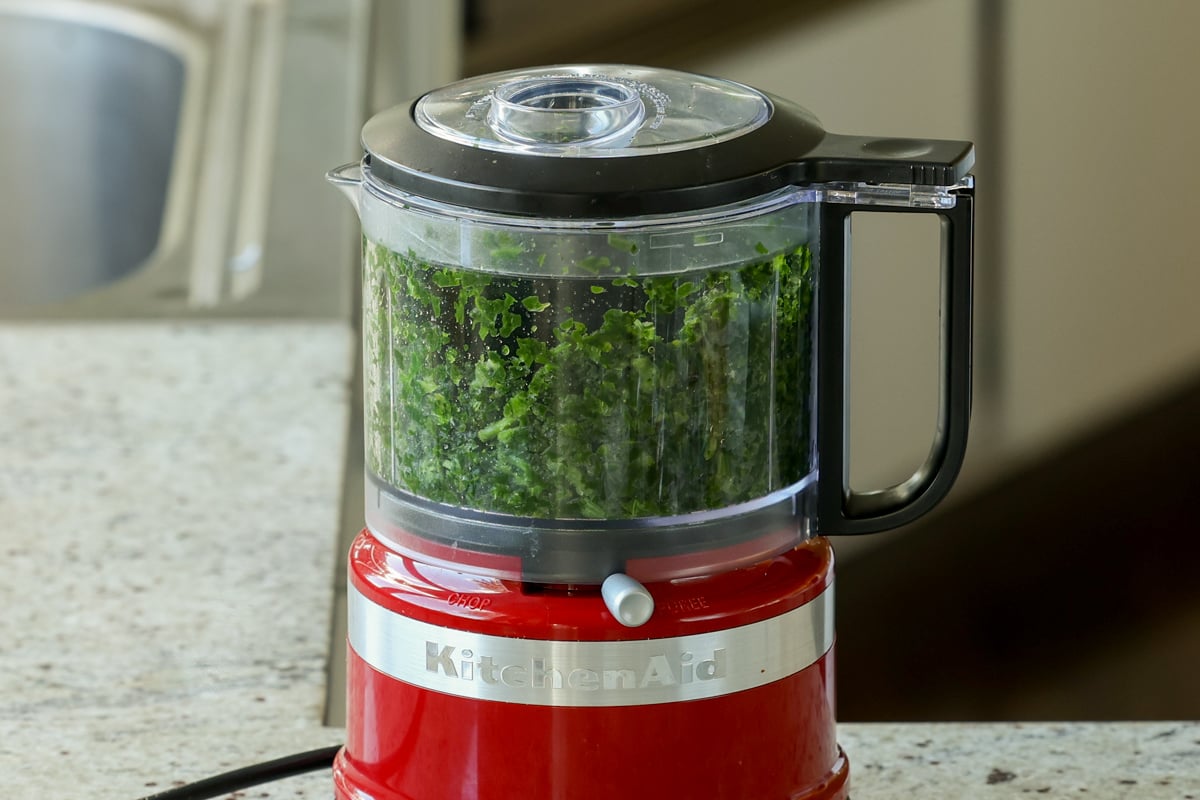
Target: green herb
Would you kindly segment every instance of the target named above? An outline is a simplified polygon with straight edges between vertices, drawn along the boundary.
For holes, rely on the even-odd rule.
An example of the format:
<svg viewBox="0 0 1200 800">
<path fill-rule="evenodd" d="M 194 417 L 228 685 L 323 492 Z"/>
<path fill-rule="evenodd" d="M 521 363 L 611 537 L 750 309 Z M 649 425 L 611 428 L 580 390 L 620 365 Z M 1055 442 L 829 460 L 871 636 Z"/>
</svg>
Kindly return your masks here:
<svg viewBox="0 0 1200 800">
<path fill-rule="evenodd" d="M 427 263 L 364 240 L 364 336 L 368 466 L 379 478 L 400 489 L 440 503 L 540 518 L 622 518 L 685 513 L 749 501 L 795 483 L 809 473 L 813 275 L 807 245 L 733 267 L 677 275 L 601 277 L 611 264 L 604 255 L 582 258 L 576 271 L 589 277 L 516 277 Z M 487 243 L 498 267 L 524 250 L 519 242 L 501 237 Z M 626 250 L 618 236 L 607 243 Z"/>
<path fill-rule="evenodd" d="M 608 245 L 616 249 L 622 250 L 631 254 L 636 254 L 638 251 L 638 246 L 634 240 L 615 234 L 608 234 L 607 241 Z"/>
<path fill-rule="evenodd" d="M 579 267 L 585 271 L 593 275 L 598 275 L 603 270 L 608 269 L 611 265 L 611 261 L 608 257 L 600 256 L 589 256 L 582 259 L 578 262 Z"/>
</svg>

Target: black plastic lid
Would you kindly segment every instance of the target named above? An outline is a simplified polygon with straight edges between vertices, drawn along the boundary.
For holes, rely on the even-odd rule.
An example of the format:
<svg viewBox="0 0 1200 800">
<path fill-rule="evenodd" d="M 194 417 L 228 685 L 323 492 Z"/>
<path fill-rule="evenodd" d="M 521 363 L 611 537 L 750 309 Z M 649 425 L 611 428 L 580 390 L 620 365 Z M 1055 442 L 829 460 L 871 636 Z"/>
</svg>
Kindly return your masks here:
<svg viewBox="0 0 1200 800">
<path fill-rule="evenodd" d="M 671 70 L 621 65 L 579 65 L 504 72 L 461 81 L 376 115 L 362 128 L 368 178 L 398 191 L 450 204 L 494 212 L 556 218 L 618 218 L 699 210 L 751 199 L 791 185 L 859 183 L 950 186 L 965 178 L 973 163 L 973 147 L 967 142 L 846 136 L 826 133 L 813 115 L 800 106 L 733 82 Z"/>
</svg>

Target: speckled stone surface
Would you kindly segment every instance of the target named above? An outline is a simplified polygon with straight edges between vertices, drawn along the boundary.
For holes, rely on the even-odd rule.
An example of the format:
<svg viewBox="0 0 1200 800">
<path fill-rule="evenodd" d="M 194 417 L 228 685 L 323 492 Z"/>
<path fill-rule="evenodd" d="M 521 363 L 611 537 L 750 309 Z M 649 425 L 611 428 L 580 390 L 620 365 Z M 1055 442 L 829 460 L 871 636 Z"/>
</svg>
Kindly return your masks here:
<svg viewBox="0 0 1200 800">
<path fill-rule="evenodd" d="M 1200 723 L 1143 722 L 1133 723 L 905 724 L 846 724 L 839 726 L 839 741 L 850 757 L 853 800 L 908 800 L 916 798 L 1075 798 L 1079 800 L 1200 800 Z"/>
<path fill-rule="evenodd" d="M 174 325 L 148 324 L 0 326 L 0 790 L 5 798 L 131 800 L 183 782 L 302 750 L 340 743 L 342 731 L 321 726 L 353 334 L 341 324 L 252 324 Z M 1200 798 L 1200 725 L 1191 722 L 1128 724 L 845 724 L 838 737 L 851 758 L 854 800 L 932 798 Z M 242 797 L 331 798 L 327 771 L 249 789 Z"/>
<path fill-rule="evenodd" d="M 347 324 L 123 324 L 0 326 L 0 794 L 14 798 L 135 798 L 169 785 L 278 755 L 339 742 L 342 733 L 321 726 L 353 337 Z M 330 796 L 326 782 L 278 784 L 290 796 Z"/>
</svg>

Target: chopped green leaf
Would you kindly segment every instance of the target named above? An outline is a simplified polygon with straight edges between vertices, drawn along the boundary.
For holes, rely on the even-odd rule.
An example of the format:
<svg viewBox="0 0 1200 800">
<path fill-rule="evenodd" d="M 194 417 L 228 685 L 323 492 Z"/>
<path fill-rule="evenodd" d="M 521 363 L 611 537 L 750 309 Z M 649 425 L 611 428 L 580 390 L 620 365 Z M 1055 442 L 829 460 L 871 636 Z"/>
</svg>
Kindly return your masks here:
<svg viewBox="0 0 1200 800">
<path fill-rule="evenodd" d="M 608 235 L 607 242 L 611 247 L 633 254 L 638 253 L 638 244 L 633 240 L 613 233 Z"/>
<path fill-rule="evenodd" d="M 382 481 L 435 502 L 532 517 L 617 518 L 680 514 L 746 502 L 802 480 L 811 469 L 808 399 L 812 389 L 811 318 L 814 287 L 811 250 L 803 244 L 768 257 L 763 245 L 743 264 L 675 275 L 625 276 L 605 256 L 590 256 L 564 266 L 564 277 L 507 275 L 505 264 L 533 249 L 508 233 L 483 237 L 495 269 L 475 271 L 434 263 L 364 240 L 364 375 L 368 467 Z M 608 243 L 632 254 L 632 242 L 615 235 Z"/>
<path fill-rule="evenodd" d="M 578 263 L 579 267 L 584 271 L 593 275 L 597 275 L 611 266 L 611 261 L 608 257 L 592 255 L 581 259 Z"/>
</svg>

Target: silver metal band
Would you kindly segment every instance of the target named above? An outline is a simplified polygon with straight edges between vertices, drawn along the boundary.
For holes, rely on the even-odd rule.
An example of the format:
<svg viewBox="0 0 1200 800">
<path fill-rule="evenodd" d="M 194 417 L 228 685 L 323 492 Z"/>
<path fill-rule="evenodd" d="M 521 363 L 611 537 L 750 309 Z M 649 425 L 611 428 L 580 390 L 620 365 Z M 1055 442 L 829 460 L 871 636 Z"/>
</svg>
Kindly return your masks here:
<svg viewBox="0 0 1200 800">
<path fill-rule="evenodd" d="M 717 697 L 771 683 L 812 665 L 831 648 L 834 636 L 832 586 L 808 603 L 776 617 L 727 630 L 671 638 L 607 642 L 515 639 L 444 628 L 397 614 L 370 601 L 351 584 L 348 601 L 348 636 L 351 649 L 371 667 L 393 678 L 431 690 L 469 698 L 535 705 L 589 707 L 642 705 Z"/>
</svg>

